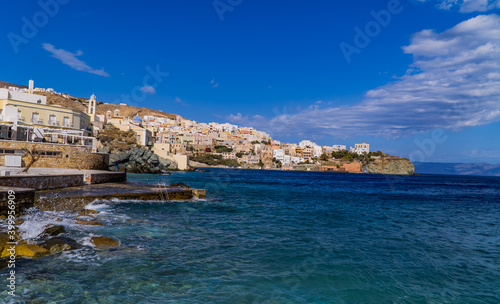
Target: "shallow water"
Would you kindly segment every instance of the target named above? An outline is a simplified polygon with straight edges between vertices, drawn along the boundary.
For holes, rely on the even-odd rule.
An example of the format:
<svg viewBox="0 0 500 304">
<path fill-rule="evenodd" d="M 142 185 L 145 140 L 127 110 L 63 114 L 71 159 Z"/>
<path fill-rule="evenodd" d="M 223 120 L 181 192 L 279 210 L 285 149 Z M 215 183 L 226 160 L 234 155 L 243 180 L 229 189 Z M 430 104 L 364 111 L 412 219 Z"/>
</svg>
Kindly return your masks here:
<svg viewBox="0 0 500 304">
<path fill-rule="evenodd" d="M 448 176 L 395 176 L 370 175 L 214 169 L 212 173 L 176 172 L 169 176 L 141 175 L 129 174 L 129 180 L 154 184 L 182 182 L 196 188 L 207 188 L 207 199 L 189 202 L 95 202 L 90 208 L 102 212 L 98 215 L 107 227 L 74 225 L 72 213 L 48 213 L 32 215 L 20 229 L 27 235 L 34 235 L 43 227 L 39 223 L 57 215 L 67 228 L 69 236 L 88 246 L 82 249 L 36 260 L 23 260 L 16 263 L 18 301 L 23 303 L 500 303 L 500 178 Z M 115 238 L 121 242 L 119 250 L 99 251 L 90 246 L 91 235 L 102 235 Z M 6 304 L 12 300 L 2 287 L 0 297 Z M 7 277 L 6 270 L 0 270 L 2 281 Z"/>
</svg>

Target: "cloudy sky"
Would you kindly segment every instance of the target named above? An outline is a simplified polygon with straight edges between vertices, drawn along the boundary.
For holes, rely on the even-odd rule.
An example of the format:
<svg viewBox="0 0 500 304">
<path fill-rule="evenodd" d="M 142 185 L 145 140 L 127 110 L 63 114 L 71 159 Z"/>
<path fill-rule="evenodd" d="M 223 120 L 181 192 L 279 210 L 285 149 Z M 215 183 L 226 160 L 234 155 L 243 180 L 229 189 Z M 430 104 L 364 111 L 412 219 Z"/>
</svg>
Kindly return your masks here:
<svg viewBox="0 0 500 304">
<path fill-rule="evenodd" d="M 500 163 L 500 0 L 486 0 L 292 1 L 230 0 L 200 1 L 123 1 L 118 5 L 101 1 L 42 0 L 6 4 L 10 13 L 0 20 L 4 41 L 0 54 L 3 59 L 0 80 L 22 84 L 33 78 L 37 86 L 86 97 L 95 92 L 98 100 L 111 103 L 120 102 L 159 109 L 203 122 L 229 122 L 268 131 L 275 139 L 294 142 L 309 138 L 322 145 L 343 144 L 350 145 L 363 141 L 369 142 L 374 150 L 381 150 L 420 161 Z"/>
</svg>

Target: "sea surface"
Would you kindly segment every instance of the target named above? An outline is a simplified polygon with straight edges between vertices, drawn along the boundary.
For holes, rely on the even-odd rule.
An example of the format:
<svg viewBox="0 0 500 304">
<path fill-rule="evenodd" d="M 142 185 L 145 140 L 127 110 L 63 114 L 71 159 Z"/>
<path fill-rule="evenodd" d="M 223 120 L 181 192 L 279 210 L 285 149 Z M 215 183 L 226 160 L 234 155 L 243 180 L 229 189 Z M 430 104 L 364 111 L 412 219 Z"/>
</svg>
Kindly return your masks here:
<svg viewBox="0 0 500 304">
<path fill-rule="evenodd" d="M 17 298 L 13 301 L 7 294 L 6 269 L 0 270 L 0 303 L 500 303 L 500 177 L 426 175 L 418 176 L 396 176 L 280 171 L 213 169 L 211 173 L 189 172 L 175 172 L 168 176 L 128 174 L 129 181 L 154 184 L 182 182 L 194 188 L 207 188 L 206 200 L 173 202 L 97 201 L 88 208 L 100 211 L 99 218 L 108 225 L 102 227 L 76 225 L 72 213 L 33 213 L 20 228 L 25 237 L 35 236 L 43 230 L 43 226 L 57 218 L 68 230 L 68 236 L 89 246 L 79 250 L 33 260 L 19 260 L 16 265 Z M 100 251 L 90 246 L 89 237 L 100 235 L 114 238 L 122 242 L 118 250 Z"/>
</svg>

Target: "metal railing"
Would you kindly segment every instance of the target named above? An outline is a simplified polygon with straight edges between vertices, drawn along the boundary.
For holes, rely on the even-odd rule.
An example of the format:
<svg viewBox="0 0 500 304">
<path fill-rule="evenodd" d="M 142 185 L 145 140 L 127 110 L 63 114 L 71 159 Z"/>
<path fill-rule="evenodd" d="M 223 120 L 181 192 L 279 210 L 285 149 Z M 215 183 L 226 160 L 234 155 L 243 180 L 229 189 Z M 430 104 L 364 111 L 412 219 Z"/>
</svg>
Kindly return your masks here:
<svg viewBox="0 0 500 304">
<path fill-rule="evenodd" d="M 159 192 L 161 199 L 161 201 L 167 201 L 169 200 L 168 189 L 166 184 L 164 183 L 158 183 L 156 184 L 155 185 L 155 190 Z"/>
</svg>

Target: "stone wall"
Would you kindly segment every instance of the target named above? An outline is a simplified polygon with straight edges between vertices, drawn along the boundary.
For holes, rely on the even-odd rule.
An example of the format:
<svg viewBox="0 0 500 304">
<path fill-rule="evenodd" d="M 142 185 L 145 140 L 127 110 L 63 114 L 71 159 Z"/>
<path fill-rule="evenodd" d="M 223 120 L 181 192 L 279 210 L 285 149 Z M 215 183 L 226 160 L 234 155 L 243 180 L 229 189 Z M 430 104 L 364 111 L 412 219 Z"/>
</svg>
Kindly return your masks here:
<svg viewBox="0 0 500 304">
<path fill-rule="evenodd" d="M 7 191 L 12 190 L 15 192 L 14 197 L 16 217 L 21 214 L 27 209 L 34 206 L 35 191 L 30 189 L 21 189 L 10 187 L 0 187 L 0 216 L 8 216 L 8 211 L 12 209 L 8 209 L 8 199 L 9 195 Z"/>
<path fill-rule="evenodd" d="M 126 173 L 122 172 L 112 172 L 108 173 L 103 173 L 91 174 L 91 184 L 109 183 L 116 182 L 122 182 L 126 181 Z"/>
<path fill-rule="evenodd" d="M 47 143 L 37 143 L 13 141 L 4 140 L 0 140 L 0 149 L 11 149 L 15 150 L 30 149 L 35 149 L 41 151 L 60 152 L 60 155 L 56 156 L 41 156 L 40 159 L 31 167 L 58 168 L 79 169 L 102 170 L 108 170 L 109 154 L 105 153 L 92 153 L 92 147 L 66 145 Z M 23 168 L 30 160 L 30 156 L 24 156 L 22 159 Z M 0 166 L 4 166 L 5 162 L 5 155 L 0 153 Z"/>
<path fill-rule="evenodd" d="M 83 174 L 76 175 L 50 175 L 28 176 L 0 176 L 0 186 L 7 187 L 30 188 L 38 190 L 53 189 L 64 188 L 69 187 L 73 187 L 85 185 Z"/>
<path fill-rule="evenodd" d="M 355 173 L 359 173 L 363 172 L 362 169 L 362 164 L 358 162 L 354 162 L 352 163 L 344 164 L 340 166 L 337 168 L 337 166 L 321 166 L 319 167 L 319 171 L 329 171 L 340 172 Z"/>
</svg>

